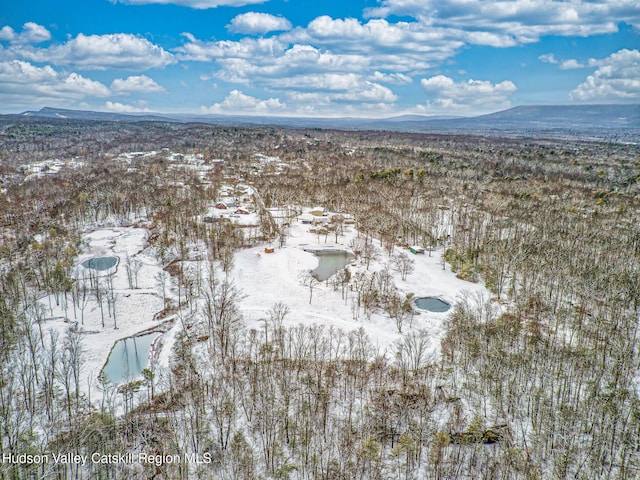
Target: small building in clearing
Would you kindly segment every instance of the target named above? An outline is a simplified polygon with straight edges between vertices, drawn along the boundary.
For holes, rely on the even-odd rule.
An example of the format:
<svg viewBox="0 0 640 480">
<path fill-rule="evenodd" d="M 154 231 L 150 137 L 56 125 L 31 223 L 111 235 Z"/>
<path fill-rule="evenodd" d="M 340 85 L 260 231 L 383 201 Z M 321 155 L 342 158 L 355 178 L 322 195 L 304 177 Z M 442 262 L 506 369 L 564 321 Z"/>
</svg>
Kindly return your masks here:
<svg viewBox="0 0 640 480">
<path fill-rule="evenodd" d="M 414 254 L 423 254 L 425 253 L 425 249 L 419 246 L 414 246 L 416 245 L 409 247 L 409 251 Z"/>
<path fill-rule="evenodd" d="M 312 215 L 319 217 L 321 217 L 325 215 L 325 209 L 322 207 L 314 207 L 308 212 Z"/>
<path fill-rule="evenodd" d="M 303 224 L 308 224 L 308 225 L 312 224 L 314 220 L 314 216 L 310 214 L 301 214 L 299 217 L 300 222 Z"/>
</svg>

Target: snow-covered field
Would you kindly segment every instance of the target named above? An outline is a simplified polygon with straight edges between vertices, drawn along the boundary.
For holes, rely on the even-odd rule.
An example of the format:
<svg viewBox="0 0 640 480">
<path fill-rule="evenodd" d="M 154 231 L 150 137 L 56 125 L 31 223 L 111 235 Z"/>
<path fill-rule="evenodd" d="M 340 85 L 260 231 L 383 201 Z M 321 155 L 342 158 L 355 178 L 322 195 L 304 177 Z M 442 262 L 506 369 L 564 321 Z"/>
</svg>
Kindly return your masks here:
<svg viewBox="0 0 640 480">
<path fill-rule="evenodd" d="M 358 233 L 347 225 L 336 243 L 334 233 L 318 235 L 309 231 L 313 226 L 294 221 L 289 229 L 286 244 L 283 248 L 274 247 L 274 253 L 264 253 L 264 246 L 242 250 L 236 253 L 231 276 L 237 286 L 245 295 L 240 304 L 247 328 L 260 329 L 269 309 L 277 302 L 284 302 L 290 309 L 284 325 L 317 324 L 336 327 L 347 331 L 362 328 L 382 352 L 394 350 L 394 343 L 402 337 L 393 321 L 382 312 L 374 313 L 369 320 L 362 315 L 354 319 L 353 303 L 356 294 L 350 290 L 345 301 L 342 297 L 340 289 L 336 290 L 326 282 L 320 283 L 313 289 L 311 303 L 309 287 L 302 284 L 299 278 L 301 272 L 314 269 L 318 264 L 318 258 L 304 249 L 332 248 L 350 250 L 350 242 Z M 402 282 L 400 275 L 392 270 L 396 286 L 402 294 L 413 293 L 417 297 L 428 296 L 437 297 L 453 305 L 459 296 L 476 292 L 490 296 L 484 286 L 458 279 L 448 266 L 443 271 L 440 250 L 431 254 L 412 255 L 407 249 L 396 247 L 396 251 L 405 251 L 415 262 L 415 270 Z M 444 333 L 444 321 L 449 313 L 418 312 L 410 326 L 403 326 L 403 333 L 420 330 L 428 332 L 433 355 L 439 352 L 441 338 Z M 380 247 L 381 258 L 369 265 L 369 272 L 381 270 L 389 259 Z M 366 270 L 361 262 L 355 261 L 348 267 L 353 273 Z"/>
</svg>

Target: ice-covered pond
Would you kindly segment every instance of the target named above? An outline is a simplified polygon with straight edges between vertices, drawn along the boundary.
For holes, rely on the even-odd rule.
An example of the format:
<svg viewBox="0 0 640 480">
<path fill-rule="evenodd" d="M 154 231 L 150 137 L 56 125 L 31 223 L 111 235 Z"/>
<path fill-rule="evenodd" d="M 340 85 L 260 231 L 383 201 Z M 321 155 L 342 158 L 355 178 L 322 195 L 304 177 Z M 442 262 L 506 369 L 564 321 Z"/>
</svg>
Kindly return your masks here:
<svg viewBox="0 0 640 480">
<path fill-rule="evenodd" d="M 140 376 L 142 371 L 149 366 L 150 349 L 153 342 L 161 333 L 157 332 L 152 332 L 122 339 L 117 341 L 114 345 L 110 353 L 107 361 L 102 371 L 108 379 L 115 384 L 121 384 L 135 379 Z"/>
<path fill-rule="evenodd" d="M 312 251 L 318 258 L 319 264 L 312 272 L 313 276 L 320 281 L 324 281 L 337 273 L 348 265 L 355 256 L 349 252 L 341 250 L 318 250 Z"/>
<path fill-rule="evenodd" d="M 92 269 L 98 271 L 106 271 L 111 269 L 117 265 L 118 261 L 118 257 L 110 256 L 104 257 L 97 257 L 91 258 L 82 262 L 82 266 L 87 269 Z"/>
<path fill-rule="evenodd" d="M 440 313 L 448 311 L 451 307 L 450 304 L 440 299 L 433 297 L 423 297 L 415 299 L 415 303 L 418 309 Z"/>
</svg>

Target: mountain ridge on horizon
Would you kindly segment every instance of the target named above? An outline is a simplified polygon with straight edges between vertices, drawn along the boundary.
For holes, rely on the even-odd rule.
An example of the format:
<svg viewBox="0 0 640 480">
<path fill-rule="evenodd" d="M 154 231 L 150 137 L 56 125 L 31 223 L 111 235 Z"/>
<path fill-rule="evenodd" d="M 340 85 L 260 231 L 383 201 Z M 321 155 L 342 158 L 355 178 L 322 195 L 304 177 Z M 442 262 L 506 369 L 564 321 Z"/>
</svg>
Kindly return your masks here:
<svg viewBox="0 0 640 480">
<path fill-rule="evenodd" d="M 475 116 L 457 115 L 441 115 L 401 114 L 392 116 L 370 117 L 344 116 L 312 116 L 306 115 L 302 116 L 290 115 L 244 114 L 214 113 L 168 113 L 151 111 L 147 112 L 116 112 L 93 110 L 65 109 L 66 108 L 44 106 L 39 110 L 28 110 L 14 114 L 3 114 L 7 115 L 32 116 L 48 116 L 65 113 L 78 115 L 79 114 L 122 117 L 133 117 L 137 118 L 150 116 L 155 117 L 161 117 L 169 119 L 178 119 L 186 117 L 193 118 L 234 118 L 238 117 L 245 118 L 273 118 L 312 119 L 333 120 L 337 119 L 356 120 L 411 120 L 471 118 Z"/>
<path fill-rule="evenodd" d="M 147 121 L 181 123 L 201 123 L 230 126 L 267 126 L 354 130 L 378 130 L 419 133 L 464 134 L 517 137 L 549 136 L 558 138 L 578 138 L 596 140 L 610 140 L 613 136 L 619 141 L 640 142 L 640 104 L 595 104 L 591 105 L 522 105 L 486 114 L 470 116 L 402 114 L 397 116 L 373 118 L 347 117 L 312 117 L 211 114 L 170 114 L 158 112 L 105 112 L 44 107 L 37 111 L 28 110 L 18 114 L 5 114 L 1 117 L 16 119 L 20 118 L 133 122 Z"/>
</svg>

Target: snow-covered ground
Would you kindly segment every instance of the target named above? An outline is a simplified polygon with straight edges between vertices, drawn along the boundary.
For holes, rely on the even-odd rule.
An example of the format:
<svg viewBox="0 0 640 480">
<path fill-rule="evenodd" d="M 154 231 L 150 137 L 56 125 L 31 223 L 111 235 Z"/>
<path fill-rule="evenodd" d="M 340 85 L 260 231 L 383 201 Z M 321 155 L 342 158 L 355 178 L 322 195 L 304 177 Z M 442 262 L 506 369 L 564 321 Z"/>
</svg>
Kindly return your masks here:
<svg viewBox="0 0 640 480">
<path fill-rule="evenodd" d="M 83 362 L 82 376 L 83 380 L 82 390 L 91 393 L 92 398 L 100 398 L 101 393 L 97 386 L 97 379 L 115 342 L 120 339 L 132 336 L 143 331 L 159 326 L 160 321 L 153 319 L 165 307 L 162 295 L 161 277 L 166 283 L 168 297 L 170 292 L 169 279 L 156 258 L 144 249 L 148 232 L 145 228 L 120 227 L 96 230 L 83 236 L 84 245 L 78 258 L 77 281 L 87 284 L 86 303 L 83 323 L 81 309 L 76 306 L 75 313 L 69 293 L 66 310 L 62 301 L 57 306 L 54 298 L 46 297 L 40 300 L 47 318 L 43 328 L 56 330 L 62 338 L 69 327 L 75 325 L 82 334 Z M 102 300 L 102 312 L 86 270 L 81 264 L 89 258 L 116 256 L 119 260 L 117 267 L 101 273 L 99 277 L 100 283 L 105 290 Z M 115 301 L 115 317 L 109 313 L 107 297 L 111 295 L 110 278 L 112 282 Z M 104 328 L 101 322 L 104 315 Z"/>
<path fill-rule="evenodd" d="M 346 331 L 363 328 L 380 350 L 390 352 L 395 351 L 394 343 L 402 338 L 394 322 L 381 312 L 375 313 L 368 319 L 361 315 L 354 319 L 353 303 L 356 297 L 354 292 L 348 291 L 346 302 L 342 297 L 340 289 L 336 290 L 326 282 L 317 285 L 313 290 L 310 303 L 310 287 L 302 285 L 299 279 L 301 272 L 314 269 L 318 264 L 318 257 L 304 250 L 332 248 L 350 250 L 350 242 L 357 234 L 354 228 L 344 225 L 344 233 L 335 243 L 335 234 L 331 231 L 327 236 L 310 232 L 313 227 L 296 220 L 290 225 L 285 246 L 281 249 L 274 245 L 274 253 L 265 253 L 263 246 L 242 250 L 236 253 L 231 276 L 236 285 L 245 295 L 240 304 L 247 328 L 259 330 L 263 324 L 262 320 L 268 317 L 268 310 L 277 302 L 284 302 L 290 309 L 284 325 L 315 324 L 337 327 Z M 448 266 L 443 270 L 440 251 L 429 254 L 412 255 L 407 249 L 396 247 L 396 251 L 406 252 L 415 262 L 415 270 L 402 282 L 400 275 L 392 270 L 396 286 L 403 294 L 412 293 L 417 297 L 428 296 L 440 298 L 453 305 L 459 296 L 479 292 L 490 295 L 484 286 L 458 279 Z M 440 348 L 440 340 L 444 333 L 444 321 L 449 313 L 436 313 L 418 310 L 411 327 L 404 324 L 402 332 L 425 331 L 429 334 L 432 353 L 437 356 Z M 381 258 L 369 265 L 369 272 L 381 270 L 389 260 L 380 247 Z M 367 269 L 357 260 L 348 267 L 353 273 Z"/>
<path fill-rule="evenodd" d="M 74 169 L 79 168 L 85 165 L 83 161 L 75 160 L 64 161 L 57 159 L 51 159 L 31 164 L 25 164 L 18 167 L 19 171 L 25 176 L 24 181 L 27 181 L 40 178 L 49 175 L 55 175 L 65 168 Z"/>
<path fill-rule="evenodd" d="M 341 235 L 313 233 L 314 227 L 295 218 L 287 229 L 286 244 L 281 248 L 276 244 L 265 244 L 236 252 L 230 276 L 242 295 L 239 305 L 247 329 L 262 330 L 269 311 L 277 302 L 285 303 L 289 310 L 284 322 L 286 326 L 315 325 L 338 328 L 346 332 L 362 328 L 378 348 L 380 354 L 394 355 L 402 335 L 415 331 L 426 332 L 430 341 L 430 351 L 434 358 L 438 355 L 448 313 L 436 313 L 417 310 L 411 322 L 404 323 L 400 334 L 395 322 L 379 309 L 368 318 L 355 308 L 356 292 L 348 290 L 344 299 L 340 288 L 325 282 L 315 284 L 312 292 L 301 280 L 303 273 L 315 269 L 319 260 L 311 251 L 319 249 L 349 250 L 357 231 L 350 225 L 344 225 Z M 176 300 L 172 286 L 175 279 L 170 279 L 151 250 L 145 248 L 147 229 L 132 227 L 101 228 L 85 235 L 76 270 L 78 282 L 87 282 L 88 290 L 83 323 L 81 308 L 73 309 L 70 295 L 65 309 L 62 301 L 57 306 L 54 298 L 45 297 L 40 301 L 46 312 L 45 328 L 55 329 L 62 337 L 67 329 L 75 323 L 82 334 L 84 364 L 82 373 L 85 383 L 81 388 L 95 398 L 101 397 L 97 379 L 116 341 L 157 327 L 162 323 L 154 318 L 165 306 L 164 298 Z M 460 296 L 476 292 L 489 296 L 483 285 L 471 283 L 458 279 L 448 266 L 442 267 L 441 252 L 413 255 L 406 248 L 396 247 L 395 252 L 406 252 L 415 263 L 414 271 L 404 280 L 391 268 L 394 282 L 400 294 L 412 293 L 417 297 L 437 297 L 453 305 Z M 82 263 L 90 258 L 118 256 L 117 266 L 101 274 L 100 281 L 105 290 L 101 309 Z M 171 351 L 177 334 L 182 327 L 181 322 L 177 322 L 162 336 L 152 349 L 157 373 L 168 368 L 171 363 Z M 380 256 L 369 265 L 368 273 L 384 269 L 390 259 L 377 243 Z M 367 272 L 362 260 L 355 259 L 348 267 L 353 279 L 357 272 Z M 115 318 L 109 311 L 107 298 L 112 288 L 115 299 Z M 273 249 L 273 253 L 266 253 L 265 248 Z"/>
<path fill-rule="evenodd" d="M 221 188 L 220 197 L 216 204 L 209 207 L 203 220 L 212 222 L 225 221 L 229 221 L 234 224 L 245 227 L 257 227 L 260 222 L 256 207 L 254 200 L 256 193 L 253 187 L 245 185 L 237 185 L 236 188 L 226 185 Z"/>
</svg>

